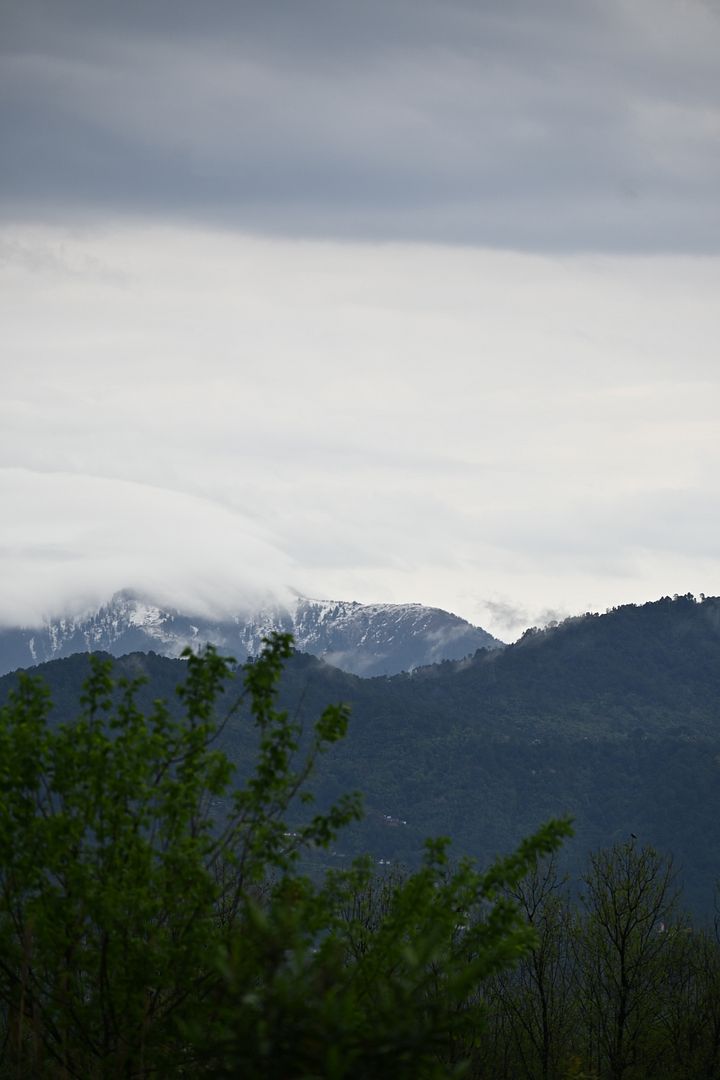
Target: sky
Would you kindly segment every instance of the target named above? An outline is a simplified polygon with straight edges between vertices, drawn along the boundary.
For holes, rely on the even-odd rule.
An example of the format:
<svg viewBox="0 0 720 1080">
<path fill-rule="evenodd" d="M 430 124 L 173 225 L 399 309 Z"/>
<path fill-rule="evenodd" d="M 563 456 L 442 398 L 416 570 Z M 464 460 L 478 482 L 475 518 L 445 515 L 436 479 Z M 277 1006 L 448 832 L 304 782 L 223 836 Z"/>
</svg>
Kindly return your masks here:
<svg viewBox="0 0 720 1080">
<path fill-rule="evenodd" d="M 510 641 L 532 624 L 676 593 L 720 594 L 720 200 L 720 6 L 708 0 L 245 0 L 125 0 L 4 0 L 0 6 L 0 378 L 0 624 L 33 625 L 58 613 L 85 611 L 124 587 L 198 614 L 238 611 L 296 594 L 368 602 L 421 602 L 451 610 Z"/>
</svg>

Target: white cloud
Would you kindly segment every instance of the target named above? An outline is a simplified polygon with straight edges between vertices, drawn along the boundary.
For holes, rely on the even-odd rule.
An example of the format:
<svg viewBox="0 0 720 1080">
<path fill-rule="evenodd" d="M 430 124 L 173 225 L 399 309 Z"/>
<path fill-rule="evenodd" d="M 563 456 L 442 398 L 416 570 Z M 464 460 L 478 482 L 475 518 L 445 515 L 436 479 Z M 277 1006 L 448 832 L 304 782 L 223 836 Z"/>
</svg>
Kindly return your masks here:
<svg viewBox="0 0 720 1080">
<path fill-rule="evenodd" d="M 196 613 L 250 609 L 271 597 L 289 595 L 283 585 L 294 568 L 255 523 L 199 497 L 126 480 L 60 472 L 42 473 L 8 467 L 0 470 L 0 500 L 6 509 L 0 525 L 0 624 L 34 624 L 49 616 L 91 608 L 107 600 L 112 593 L 129 585 L 163 603 Z"/>
<path fill-rule="evenodd" d="M 439 247 L 264 241 L 214 232 L 125 225 L 98 231 L 16 226 L 0 234 L 0 285 L 5 336 L 0 424 L 0 463 L 4 468 L 4 619 L 26 617 L 124 586 L 141 587 L 187 603 L 238 604 L 250 590 L 291 586 L 311 594 L 368 600 L 417 600 L 446 607 L 504 633 L 508 617 L 483 601 L 520 607 L 533 622 L 549 607 L 570 612 L 673 592 L 720 591 L 720 557 L 715 556 L 720 467 L 716 420 L 720 394 L 716 355 L 720 261 L 706 258 L 551 258 Z"/>
</svg>

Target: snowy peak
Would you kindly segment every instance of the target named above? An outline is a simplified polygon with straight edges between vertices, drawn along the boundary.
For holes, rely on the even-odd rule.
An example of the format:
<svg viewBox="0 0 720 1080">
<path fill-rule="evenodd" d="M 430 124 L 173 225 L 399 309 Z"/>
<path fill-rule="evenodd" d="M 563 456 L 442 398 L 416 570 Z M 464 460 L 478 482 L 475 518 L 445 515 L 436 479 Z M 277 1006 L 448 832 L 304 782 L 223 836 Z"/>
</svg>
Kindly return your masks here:
<svg viewBox="0 0 720 1080">
<path fill-rule="evenodd" d="M 298 649 L 320 656 L 337 667 L 362 675 L 389 674 L 449 659 L 458 659 L 481 648 L 495 648 L 502 645 L 483 630 L 450 613 L 418 604 L 391 605 L 299 600 L 295 613 L 295 635 Z"/>
<path fill-rule="evenodd" d="M 390 674 L 445 660 L 459 659 L 481 648 L 499 648 L 503 644 L 482 629 L 451 613 L 417 604 L 361 604 L 357 602 L 316 600 L 300 597 L 291 605 L 270 607 L 256 612 L 217 619 L 190 616 L 170 608 L 163 608 L 128 590 L 117 593 L 110 602 L 92 613 L 55 620 L 38 629 L 7 629 L 0 632 L 0 673 L 84 651 L 105 651 L 118 656 L 134 651 L 153 651 L 169 657 L 178 657 L 187 645 L 196 648 L 208 642 L 241 661 L 261 651 L 262 639 L 274 630 L 293 633 L 297 649 L 317 656 L 338 667 L 362 676 Z"/>
</svg>

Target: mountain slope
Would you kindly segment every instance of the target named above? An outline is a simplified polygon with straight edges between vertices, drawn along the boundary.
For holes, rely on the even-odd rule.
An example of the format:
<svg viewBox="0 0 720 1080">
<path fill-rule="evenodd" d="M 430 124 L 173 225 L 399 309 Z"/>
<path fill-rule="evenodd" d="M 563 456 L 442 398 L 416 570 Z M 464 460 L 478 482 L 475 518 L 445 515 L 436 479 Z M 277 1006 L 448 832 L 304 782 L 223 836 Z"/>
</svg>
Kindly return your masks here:
<svg viewBox="0 0 720 1080">
<path fill-rule="evenodd" d="M 712 910 L 713 887 L 720 871 L 720 600 L 683 597 L 571 620 L 551 630 L 527 633 L 519 643 L 457 663 L 448 662 L 389 678 L 361 679 L 305 655 L 297 655 L 285 672 L 280 699 L 295 717 L 309 725 L 328 701 L 347 701 L 353 709 L 348 736 L 320 761 L 316 780 L 321 803 L 356 788 L 366 793 L 366 820 L 343 838 L 344 855 L 367 848 L 380 857 L 412 863 L 418 859 L 425 835 L 450 835 L 457 850 L 485 860 L 506 850 L 552 815 L 570 813 L 576 821 L 576 837 L 564 852 L 569 869 L 578 869 L 588 851 L 635 835 L 675 856 L 689 903 L 701 914 Z M 174 688 L 184 675 L 183 663 L 137 653 L 119 662 L 121 672 L 148 675 L 145 702 L 160 694 L 174 698 Z M 72 716 L 77 707 L 78 687 L 89 666 L 86 656 L 76 656 L 40 668 L 52 685 L 58 718 Z M 251 723 L 243 716 L 226 727 L 223 744 L 242 770 L 252 751 Z M 16 677 L 0 679 L 0 701 Z"/>
<path fill-rule="evenodd" d="M 250 615 L 214 620 L 185 615 L 175 610 L 161 608 L 127 591 L 116 594 L 107 605 L 84 617 L 62 618 L 37 629 L 7 629 L 0 631 L 0 673 L 84 651 L 100 650 L 118 656 L 134 651 L 154 651 L 169 657 L 178 657 L 186 646 L 196 647 L 208 641 L 242 661 L 260 651 L 263 637 L 275 629 L 293 633 L 298 649 L 323 658 L 341 669 L 364 675 L 390 674 L 443 660 L 465 657 L 480 648 L 500 648 L 503 644 L 478 627 L 450 613 L 418 604 L 396 605 L 322 601 L 299 598 L 292 607 L 272 607 Z"/>
</svg>

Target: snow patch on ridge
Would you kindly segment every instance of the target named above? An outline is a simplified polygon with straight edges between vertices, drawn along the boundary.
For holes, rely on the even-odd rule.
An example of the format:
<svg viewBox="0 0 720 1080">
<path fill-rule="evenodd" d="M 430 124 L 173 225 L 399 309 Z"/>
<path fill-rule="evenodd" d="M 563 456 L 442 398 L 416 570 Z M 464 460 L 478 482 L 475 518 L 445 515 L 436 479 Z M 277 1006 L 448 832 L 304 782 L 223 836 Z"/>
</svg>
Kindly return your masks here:
<svg viewBox="0 0 720 1080">
<path fill-rule="evenodd" d="M 85 616 L 67 617 L 48 622 L 42 629 L 32 631 L 10 630 L 0 634 L 0 669 L 11 670 L 3 664 L 3 645 L 11 641 L 13 657 L 25 650 L 26 663 L 38 663 L 80 651 L 103 650 L 116 655 L 151 649 L 169 657 L 178 657 L 186 646 L 198 649 L 207 641 L 241 661 L 261 651 L 263 638 L 274 631 L 292 632 L 297 649 L 320 657 L 337 666 L 360 675 L 391 674 L 447 659 L 457 660 L 482 648 L 500 648 L 502 643 L 456 615 L 419 604 L 362 604 L 356 601 L 315 600 L 299 596 L 287 606 L 273 605 L 248 615 L 235 614 L 221 620 L 205 619 L 162 607 L 128 590 L 116 594 L 108 604 Z"/>
</svg>

